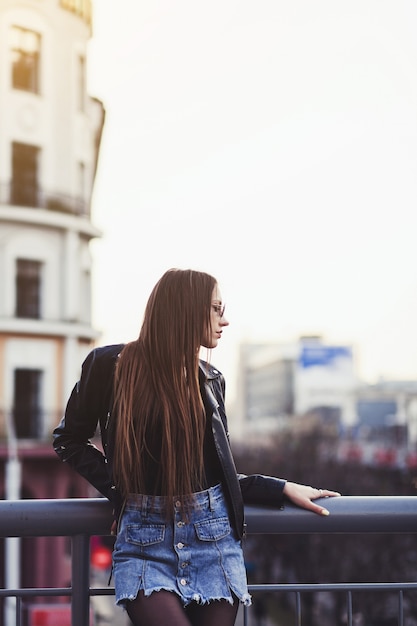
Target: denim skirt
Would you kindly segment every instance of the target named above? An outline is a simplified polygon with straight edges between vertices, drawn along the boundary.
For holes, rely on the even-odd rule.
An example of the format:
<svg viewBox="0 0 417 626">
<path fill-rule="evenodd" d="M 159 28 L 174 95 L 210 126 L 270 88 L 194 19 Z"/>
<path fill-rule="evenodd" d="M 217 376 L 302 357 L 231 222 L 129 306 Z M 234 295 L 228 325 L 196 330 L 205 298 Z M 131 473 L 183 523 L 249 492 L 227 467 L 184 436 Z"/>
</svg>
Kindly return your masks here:
<svg viewBox="0 0 417 626">
<path fill-rule="evenodd" d="M 203 604 L 216 600 L 225 600 L 233 604 L 235 597 L 247 606 L 252 602 L 248 591 L 241 543 L 230 524 L 227 506 L 222 489 L 219 485 L 194 494 L 193 506 L 185 510 L 180 498 L 173 499 L 173 520 L 168 522 L 165 512 L 166 497 L 133 494 L 128 497 L 120 523 L 113 554 L 113 568 L 115 587 L 116 603 L 124 605 L 127 600 L 134 600 L 141 589 L 147 597 L 153 592 L 166 590 L 177 594 L 185 606 L 192 602 Z"/>
</svg>

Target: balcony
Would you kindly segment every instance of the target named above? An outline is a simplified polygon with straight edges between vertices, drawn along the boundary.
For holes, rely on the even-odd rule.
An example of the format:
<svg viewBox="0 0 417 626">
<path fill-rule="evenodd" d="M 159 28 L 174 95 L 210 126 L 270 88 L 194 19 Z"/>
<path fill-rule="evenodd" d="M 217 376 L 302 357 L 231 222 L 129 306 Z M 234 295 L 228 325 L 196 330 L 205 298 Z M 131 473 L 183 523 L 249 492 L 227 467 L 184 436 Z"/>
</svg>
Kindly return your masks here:
<svg viewBox="0 0 417 626">
<path fill-rule="evenodd" d="M 11 183 L 0 183 L 0 205 L 27 207 L 44 209 L 55 212 L 84 217 L 89 217 L 90 211 L 89 202 L 83 198 L 69 195 L 59 192 L 48 191 L 35 184 L 15 184 Z"/>
<path fill-rule="evenodd" d="M 67 588 L 0 589 L 0 598 L 16 598 L 15 626 L 22 626 L 24 603 L 35 597 L 68 597 L 71 603 L 71 626 L 88 626 L 90 617 L 90 597 L 95 596 L 113 595 L 114 591 L 111 587 L 90 587 L 90 537 L 94 535 L 107 535 L 111 520 L 111 506 L 105 499 L 69 499 L 65 500 L 21 500 L 0 502 L 0 537 L 49 537 L 66 536 L 70 538 L 72 547 L 71 586 Z M 378 533 L 388 535 L 417 533 L 417 498 L 412 496 L 379 497 L 375 496 L 351 496 L 330 499 L 325 503 L 332 515 L 323 518 L 289 505 L 282 510 L 253 507 L 246 507 L 248 535 L 264 535 L 357 534 L 374 535 Z M 272 584 L 270 580 L 263 583 L 249 586 L 254 599 L 260 592 L 291 595 L 293 600 L 295 626 L 310 626 L 309 622 L 304 620 L 301 599 L 312 594 L 343 594 L 345 606 L 343 623 L 352 626 L 362 623 L 355 612 L 355 593 L 396 594 L 396 612 L 395 623 L 401 626 L 416 623 L 406 620 L 405 599 L 407 594 L 417 590 L 417 582 L 390 582 L 303 584 Z M 250 626 L 255 623 L 254 609 L 250 607 L 242 611 L 241 620 L 245 626 Z"/>
</svg>

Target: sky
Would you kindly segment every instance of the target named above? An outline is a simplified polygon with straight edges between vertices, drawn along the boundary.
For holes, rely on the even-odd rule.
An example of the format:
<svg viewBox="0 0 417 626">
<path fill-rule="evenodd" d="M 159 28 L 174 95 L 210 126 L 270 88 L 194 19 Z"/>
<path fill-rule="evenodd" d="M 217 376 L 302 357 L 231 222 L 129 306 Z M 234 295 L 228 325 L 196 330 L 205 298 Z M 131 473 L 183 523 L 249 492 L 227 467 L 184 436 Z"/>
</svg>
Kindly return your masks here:
<svg viewBox="0 0 417 626">
<path fill-rule="evenodd" d="M 166 268 L 177 267 L 208 271 L 218 279 L 230 324 L 211 360 L 225 373 L 234 389 L 239 342 L 292 342 L 302 335 L 321 335 L 328 344 L 353 346 L 357 376 L 370 383 L 380 379 L 416 379 L 417 371 L 417 3 L 413 0 L 188 0 L 94 0 L 93 35 L 88 48 L 88 93 L 104 102 L 106 116 L 92 206 L 92 218 L 103 234 L 93 245 L 93 320 L 101 333 L 100 344 L 136 339 L 149 293 Z"/>
</svg>

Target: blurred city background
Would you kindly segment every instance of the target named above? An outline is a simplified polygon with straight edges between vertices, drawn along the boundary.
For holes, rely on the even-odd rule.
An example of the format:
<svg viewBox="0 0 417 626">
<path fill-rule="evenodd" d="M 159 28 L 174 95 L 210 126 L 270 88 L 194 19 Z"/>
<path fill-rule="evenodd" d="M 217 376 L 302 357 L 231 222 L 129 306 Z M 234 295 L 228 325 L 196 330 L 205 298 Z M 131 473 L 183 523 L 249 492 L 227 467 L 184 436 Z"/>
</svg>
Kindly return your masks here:
<svg viewBox="0 0 417 626">
<path fill-rule="evenodd" d="M 148 2 L 97 0 L 0 0 L 0 463 L 2 499 L 97 497 L 92 488 L 58 461 L 51 448 L 51 432 L 60 419 L 87 352 L 96 345 L 135 339 L 151 287 L 167 267 L 190 267 L 207 271 L 218 277 L 230 323 L 211 359 L 227 377 L 227 411 L 238 471 L 267 473 L 353 495 L 416 495 L 417 478 L 417 275 L 414 249 L 417 229 L 417 41 L 415 37 L 417 6 L 412 0 L 373 0 L 344 3 L 218 0 L 207 4 L 194 0 Z M 249 537 L 244 547 L 250 582 L 415 580 L 417 549 L 415 537 L 329 537 L 275 537 Z M 0 541 L 0 587 L 68 586 L 71 574 L 68 540 L 62 537 Z M 292 625 L 292 602 L 257 595 L 250 626 Z M 25 606 L 26 626 L 66 626 L 68 604 L 41 598 Z M 346 623 L 343 606 L 324 597 L 312 599 L 303 609 L 310 626 Z M 390 626 L 395 623 L 393 603 L 369 600 L 359 603 L 356 625 Z M 108 584 L 112 539 L 93 537 L 91 544 L 92 584 Z M 124 623 L 127 618 L 105 597 L 92 600 L 92 624 Z M 0 624 L 11 626 L 10 603 L 1 603 Z M 417 602 L 409 602 L 407 626 L 417 624 Z"/>
</svg>

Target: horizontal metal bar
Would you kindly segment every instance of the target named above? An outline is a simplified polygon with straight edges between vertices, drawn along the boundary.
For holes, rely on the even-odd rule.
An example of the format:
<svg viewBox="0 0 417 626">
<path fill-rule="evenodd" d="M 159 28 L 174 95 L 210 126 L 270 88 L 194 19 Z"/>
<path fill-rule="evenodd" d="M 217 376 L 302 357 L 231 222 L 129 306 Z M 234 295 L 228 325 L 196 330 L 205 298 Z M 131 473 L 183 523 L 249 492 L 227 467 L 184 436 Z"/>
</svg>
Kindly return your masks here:
<svg viewBox="0 0 417 626">
<path fill-rule="evenodd" d="M 296 507 L 289 503 L 284 506 L 282 510 L 262 507 L 246 507 L 247 532 L 251 534 L 294 534 L 327 533 L 337 534 L 358 533 L 417 533 L 417 497 L 413 496 L 342 496 L 314 501 L 326 507 L 330 511 L 330 516 L 321 516 Z"/>
<path fill-rule="evenodd" d="M 249 591 L 252 592 L 274 591 L 293 592 L 313 592 L 330 591 L 334 592 L 343 591 L 388 591 L 411 590 L 417 590 L 417 582 L 389 583 L 380 582 L 376 583 L 319 583 L 303 584 L 299 583 L 267 584 L 260 584 L 248 585 Z"/>
<path fill-rule="evenodd" d="M 294 506 L 290 502 L 280 509 L 247 506 L 245 510 L 248 534 L 369 533 L 417 533 L 417 498 L 412 496 L 343 496 L 319 501 L 330 511 L 330 516 L 320 516 Z M 80 534 L 93 535 L 109 535 L 112 519 L 110 503 L 103 498 L 75 499 L 21 500 L 0 500 L 0 537 L 57 536 L 72 536 Z"/>
<path fill-rule="evenodd" d="M 389 583 L 377 582 L 379 583 L 319 583 L 303 584 L 299 583 L 267 584 L 256 584 L 248 585 L 248 588 L 251 593 L 264 592 L 311 592 L 316 593 L 325 591 L 330 592 L 338 592 L 353 591 L 357 592 L 366 591 L 378 591 L 382 592 L 391 591 L 413 591 L 417 590 L 417 582 Z M 71 597 L 73 593 L 71 588 L 25 588 L 23 589 L 0 589 L 0 597 L 23 597 Z M 113 596 L 115 592 L 114 587 L 94 587 L 89 589 L 89 596 Z"/>
<path fill-rule="evenodd" d="M 0 598 L 5 597 L 54 597 L 52 596 L 61 597 L 71 597 L 73 594 L 73 588 L 30 588 L 6 589 L 0 588 Z M 98 587 L 93 587 L 89 589 L 89 596 L 111 596 L 115 594 L 115 590 L 114 587 L 106 587 L 102 588 Z"/>
<path fill-rule="evenodd" d="M 0 501 L 0 537 L 71 536 L 83 534 L 92 535 L 105 535 L 110 534 L 112 506 L 105 498 L 72 498 L 70 499 L 46 499 L 6 500 Z"/>
<path fill-rule="evenodd" d="M 10 589 L 0 589 L 0 597 L 17 597 L 15 596 L 24 597 L 44 596 L 46 597 L 57 596 L 68 597 L 72 595 L 72 588 L 51 588 L 32 588 Z"/>
</svg>

